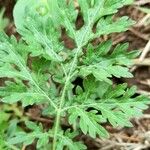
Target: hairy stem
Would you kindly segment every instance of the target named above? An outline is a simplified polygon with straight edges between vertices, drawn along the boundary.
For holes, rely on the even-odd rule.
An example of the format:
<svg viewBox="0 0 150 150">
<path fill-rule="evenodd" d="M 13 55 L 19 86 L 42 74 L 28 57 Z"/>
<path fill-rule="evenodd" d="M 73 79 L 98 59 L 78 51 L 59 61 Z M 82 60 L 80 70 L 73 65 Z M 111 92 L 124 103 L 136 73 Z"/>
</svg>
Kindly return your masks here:
<svg viewBox="0 0 150 150">
<path fill-rule="evenodd" d="M 56 121 L 55 122 L 54 134 L 53 141 L 52 150 L 55 150 L 57 145 L 56 146 L 57 142 L 57 133 L 59 128 L 60 120 L 61 112 L 59 108 L 57 111 Z"/>
<path fill-rule="evenodd" d="M 57 133 L 59 129 L 60 119 L 62 110 L 61 110 L 63 106 L 65 98 L 65 97 L 67 90 L 68 85 L 70 81 L 69 81 L 73 71 L 74 65 L 75 67 L 75 63 L 77 59 L 77 58 L 80 48 L 80 46 L 77 50 L 76 54 L 72 63 L 71 66 L 68 76 L 66 79 L 66 81 L 63 89 L 62 96 L 61 96 L 59 108 L 57 110 L 57 114 L 55 123 L 54 132 L 53 141 L 53 145 L 52 150 L 55 150 L 56 149 L 57 139 Z"/>
<path fill-rule="evenodd" d="M 66 89 L 67 91 L 67 86 L 69 82 L 70 81 L 66 80 L 66 83 L 63 90 L 62 96 L 60 102 L 59 109 L 58 107 L 57 114 L 55 124 L 54 132 L 53 143 L 53 150 L 57 149 L 56 148 L 57 137 L 57 133 L 59 129 L 60 120 L 61 114 L 62 105 L 63 105 L 65 99 Z"/>
</svg>

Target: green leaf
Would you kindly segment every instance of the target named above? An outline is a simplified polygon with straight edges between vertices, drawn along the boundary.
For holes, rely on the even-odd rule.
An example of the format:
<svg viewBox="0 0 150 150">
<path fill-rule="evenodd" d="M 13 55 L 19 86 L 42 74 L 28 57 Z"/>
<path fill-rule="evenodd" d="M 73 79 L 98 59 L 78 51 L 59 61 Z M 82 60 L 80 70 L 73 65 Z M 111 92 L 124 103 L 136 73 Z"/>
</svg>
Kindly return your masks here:
<svg viewBox="0 0 150 150">
<path fill-rule="evenodd" d="M 108 17 L 104 19 L 105 18 L 100 19 L 97 25 L 97 31 L 95 35 L 95 37 L 99 37 L 98 36 L 112 33 L 116 32 L 120 32 L 128 30 L 129 27 L 135 23 L 127 17 L 125 16 L 121 18 L 120 17 L 117 21 L 113 22 L 112 20 L 112 17 L 108 16 L 110 17 Z M 117 29 L 116 27 L 117 25 Z M 104 30 L 101 30 L 102 29 Z"/>
<path fill-rule="evenodd" d="M 83 81 L 84 90 L 87 91 L 91 92 L 95 92 L 95 91 L 97 87 L 96 86 L 97 84 L 94 77 L 92 76 L 86 76 L 88 77 L 84 80 Z"/>
<path fill-rule="evenodd" d="M 107 54 L 110 50 L 112 46 L 112 41 L 110 40 L 103 42 L 96 48 L 96 53 L 98 56 L 102 56 Z"/>
<path fill-rule="evenodd" d="M 21 100 L 24 107 L 30 105 L 34 105 L 32 104 L 37 103 L 44 102 L 44 100 L 43 100 L 45 96 L 41 94 L 37 93 L 31 93 L 27 92 L 29 93 L 13 93 L 12 95 L 4 97 L 1 101 L 6 103 L 11 104 L 15 103 Z"/>
<path fill-rule="evenodd" d="M 1 124 L 6 121 L 8 121 L 8 120 L 10 116 L 9 114 L 3 111 L 0 111 L 0 118 L 1 116 L 0 124 Z"/>
<path fill-rule="evenodd" d="M 27 127 L 28 128 L 33 132 L 28 133 L 22 132 L 24 131 L 18 132 L 17 132 L 12 136 L 14 137 L 10 137 L 8 141 L 9 144 L 14 144 L 12 145 L 22 143 L 25 145 L 29 145 L 32 144 L 35 139 L 38 139 L 37 146 L 37 148 L 40 148 L 46 144 L 48 144 L 49 140 L 49 136 L 50 136 L 48 133 L 44 132 L 41 124 L 37 125 L 36 123 L 30 121 L 26 121 L 25 123 Z"/>
<path fill-rule="evenodd" d="M 17 81 L 16 82 L 24 80 L 29 82 L 28 84 L 32 87 L 25 91 L 20 93 L 19 91 L 19 93 L 15 91 L 14 92 L 12 95 L 8 95 L 5 97 L 3 99 L 4 102 L 13 103 L 18 101 L 22 98 L 26 99 L 23 101 L 22 102 L 24 106 L 31 105 L 35 104 L 34 103 L 43 101 L 43 97 L 45 97 L 51 101 L 49 102 L 54 104 L 52 104 L 55 108 L 55 105 L 51 99 L 49 98 L 48 94 L 41 89 L 41 87 L 39 87 L 37 80 L 37 76 L 31 73 L 31 71 L 27 65 L 27 58 L 28 52 L 22 52 L 22 44 L 24 43 L 17 43 L 16 39 L 13 37 L 9 38 L 6 34 L 2 33 L 1 32 L 0 41 L 0 60 L 1 58 L 0 69 L 1 73 L 0 77 L 2 77 L 15 78 L 13 79 Z M 26 92 L 28 93 L 24 93 L 24 92 Z M 12 97 L 12 101 L 11 99 Z"/>
<path fill-rule="evenodd" d="M 55 61 L 62 61 L 62 58 L 55 52 L 55 48 L 57 51 L 57 48 L 59 48 L 60 51 L 61 47 L 57 47 L 55 46 L 57 46 L 56 43 L 54 44 L 55 41 L 52 41 L 52 36 L 49 40 L 48 36 L 45 35 L 41 32 L 40 32 L 38 27 L 36 25 L 38 24 L 34 24 L 37 22 L 35 22 L 31 19 L 29 19 L 28 22 L 30 24 L 26 24 L 29 26 L 27 26 L 34 36 L 34 38 L 37 42 L 38 43 L 39 43 L 43 46 L 45 47 L 45 51 L 46 53 L 50 58 L 51 59 Z"/>
<path fill-rule="evenodd" d="M 8 140 L 9 144 L 15 144 L 22 143 L 26 143 L 26 145 L 32 144 L 32 142 L 33 142 L 35 138 L 34 135 L 25 133 L 26 132 L 17 132 L 17 135 L 16 136 L 11 138 Z"/>
<path fill-rule="evenodd" d="M 108 72 L 116 77 L 121 78 L 119 77 L 123 77 L 130 78 L 134 76 L 130 73 L 128 68 L 119 66 L 109 66 L 106 68 L 107 72 Z"/>
<path fill-rule="evenodd" d="M 124 126 L 128 127 L 132 127 L 132 125 L 125 114 L 120 111 L 116 111 L 116 112 L 111 110 L 108 106 L 106 109 L 105 105 L 103 106 L 104 105 L 100 106 L 101 105 L 97 106 L 97 109 L 101 111 L 103 117 L 107 119 L 108 119 L 109 122 L 115 127 L 120 126 L 124 127 Z"/>
<path fill-rule="evenodd" d="M 93 75 L 96 79 L 100 81 L 104 81 L 110 84 L 112 83 L 110 79 L 108 78 L 111 78 L 113 76 L 120 78 L 120 77 L 124 77 L 129 78 L 133 77 L 133 76 L 126 67 L 116 66 L 106 66 L 105 68 L 101 66 L 98 64 L 94 65 L 92 67 L 92 65 L 88 67 L 85 66 L 81 68 L 79 74 L 84 77 L 89 76 L 87 75 L 93 74 Z"/>
<path fill-rule="evenodd" d="M 8 24 L 9 23 L 9 19 L 4 17 L 5 8 L 1 8 L 3 9 L 0 9 L 0 31 L 3 31 Z"/>
<path fill-rule="evenodd" d="M 37 124 L 31 121 L 26 121 L 25 124 L 27 127 L 28 128 L 31 130 L 39 130 L 39 128 Z"/>
<path fill-rule="evenodd" d="M 64 134 L 63 136 L 63 134 L 59 134 L 57 135 L 58 137 L 58 141 L 57 145 L 56 150 L 63 150 L 63 147 L 68 146 L 66 147 L 70 150 L 77 150 L 78 149 L 83 150 L 87 149 L 85 145 L 81 142 L 76 142 L 72 140 L 76 135 L 76 133 L 75 132 L 71 132 L 67 130 Z"/>
<path fill-rule="evenodd" d="M 112 86 L 108 86 L 110 87 L 102 93 L 104 94 L 100 98 L 96 97 L 91 100 L 91 97 L 87 96 L 87 101 L 80 101 L 83 103 L 79 105 L 75 105 L 73 108 L 69 107 L 68 107 L 70 115 L 69 118 L 69 123 L 74 125 L 77 120 L 77 118 L 80 118 L 79 123 L 80 123 L 80 127 L 85 135 L 88 131 L 88 125 L 90 125 L 88 119 L 85 115 L 85 114 L 89 114 L 91 112 L 85 111 L 81 113 L 80 109 L 83 110 L 88 110 L 88 108 L 93 109 L 98 111 L 102 114 L 101 118 L 107 119 L 113 126 L 122 126 L 131 127 L 132 125 L 130 121 L 130 119 L 134 117 L 138 117 L 142 115 L 142 111 L 148 108 L 147 106 L 150 102 L 150 100 L 147 98 L 143 96 L 139 96 L 134 98 L 130 98 L 131 95 L 132 97 L 135 93 L 135 87 L 131 87 L 130 89 L 127 89 L 127 84 L 119 84 L 121 85 L 117 85 L 114 89 Z M 94 118 L 93 115 L 92 118 Z M 95 115 L 96 117 L 96 112 Z M 99 121 L 100 123 L 100 118 Z"/>
<path fill-rule="evenodd" d="M 44 146 L 47 145 L 49 142 L 49 138 L 47 137 L 42 137 L 44 138 L 40 138 L 37 143 L 37 147 L 36 145 L 37 149 L 38 149 L 42 147 L 46 147 Z"/>
<path fill-rule="evenodd" d="M 28 68 L 26 66 L 26 60 L 22 59 L 24 58 L 14 49 L 20 48 L 17 45 L 16 39 L 14 37 L 10 38 L 8 38 L 5 34 L 1 33 L 0 36 L 0 54 L 1 54 L 0 59 L 1 59 L 0 68 L 1 73 L 0 77 L 8 77 L 12 78 L 13 77 L 17 77 L 21 78 L 25 80 L 30 80 L 30 77 L 28 73 Z M 16 46 L 18 47 L 15 47 Z"/>
<path fill-rule="evenodd" d="M 7 87 L 0 87 L 0 96 L 4 97 L 0 100 L 3 102 L 10 104 L 17 103 L 15 102 L 21 101 L 24 107 L 29 105 L 33 105 L 35 103 L 37 104 L 41 102 L 44 102 L 46 97 L 45 96 L 44 94 L 34 91 L 31 89 L 30 88 L 28 92 L 24 84 L 23 86 L 23 83 L 18 83 L 18 84 L 11 82 L 6 82 Z"/>
<path fill-rule="evenodd" d="M 103 69 L 99 68 L 95 68 L 97 69 L 92 69 L 91 73 L 93 74 L 96 79 L 100 81 L 103 81 L 107 82 L 111 84 L 111 80 L 107 79 L 113 76 L 110 75 L 112 74 L 110 74 L 102 68 Z"/>
<path fill-rule="evenodd" d="M 13 13 L 13 14 L 15 25 L 18 28 L 16 29 L 20 29 L 24 26 L 24 22 L 27 21 L 28 17 L 29 17 L 29 13 L 32 14 L 36 14 L 36 13 L 41 15 L 42 16 L 47 14 L 48 12 L 48 10 L 47 5 L 48 5 L 46 1 L 38 0 L 39 1 L 33 0 L 18 0 L 14 8 Z M 33 7 L 30 7 L 31 6 Z"/>
<path fill-rule="evenodd" d="M 132 127 L 130 119 L 141 115 L 143 110 L 147 109 L 150 103 L 148 98 L 141 96 L 136 96 L 136 91 L 135 87 L 127 88 L 127 84 L 113 84 L 112 77 L 123 78 L 129 78 L 133 76 L 129 71 L 128 67 L 132 65 L 132 59 L 138 56 L 139 52 L 135 51 L 127 52 L 128 44 L 119 44 L 114 48 L 111 40 L 101 42 L 95 45 L 94 41 L 101 36 L 106 36 L 112 33 L 126 31 L 134 22 L 125 16 L 115 19 L 114 16 L 122 6 L 129 4 L 133 0 L 78 0 L 77 3 L 73 0 L 18 0 L 15 6 L 13 14 L 17 32 L 19 33 L 19 38 L 10 37 L 3 33 L 0 33 L 0 78 L 4 78 L 5 81 L 2 87 L 0 87 L 0 98 L 3 103 L 13 104 L 14 103 L 23 104 L 23 108 L 29 105 L 34 105 L 42 104 L 40 107 L 42 113 L 42 117 L 46 116 L 50 119 L 55 120 L 52 124 L 48 125 L 50 129 L 47 131 L 46 124 L 42 125 L 39 121 L 33 122 L 29 121 L 25 121 L 25 131 L 22 131 L 22 126 L 18 127 L 20 132 L 16 131 L 18 121 L 11 125 L 7 133 L 8 122 L 12 117 L 7 118 L 2 112 L 2 137 L 7 140 L 6 145 L 15 145 L 20 148 L 23 145 L 29 145 L 36 142 L 36 148 L 45 150 L 53 148 L 59 150 L 67 149 L 74 150 L 87 149 L 83 143 L 77 140 L 81 133 L 88 135 L 94 138 L 99 137 L 109 137 L 108 133 L 102 124 L 108 122 L 113 126 L 122 126 Z M 13 105 L 9 105 L 12 111 L 18 115 L 18 109 L 14 108 Z M 64 122 L 71 124 L 64 130 L 61 123 Z M 2 148 L 5 143 L 0 137 Z M 27 119 L 21 116 L 21 122 Z M 81 24 L 78 24 L 78 19 Z M 6 136 L 3 136 L 6 131 Z"/>
<path fill-rule="evenodd" d="M 102 126 L 97 123 L 100 122 L 100 116 L 98 115 L 94 112 L 87 112 L 79 108 L 73 108 L 69 110 L 69 123 L 72 124 L 76 124 L 77 119 L 79 118 L 79 127 L 85 135 L 86 134 L 88 133 L 91 137 L 95 138 L 97 134 L 102 137 L 108 137 L 108 133 L 107 132 Z"/>
<path fill-rule="evenodd" d="M 21 103 L 22 103 L 24 107 L 29 105 L 33 105 L 35 103 L 39 104 L 37 103 L 43 102 L 41 103 L 45 102 L 45 95 L 41 93 L 35 91 L 34 92 L 31 88 L 29 92 L 26 87 L 21 83 L 15 84 L 17 83 L 10 82 L 6 82 L 7 86 L 5 87 L 0 87 L 0 96 L 4 97 L 0 100 L 3 102 L 10 104 L 17 103 L 15 102 L 21 101 Z"/>
</svg>

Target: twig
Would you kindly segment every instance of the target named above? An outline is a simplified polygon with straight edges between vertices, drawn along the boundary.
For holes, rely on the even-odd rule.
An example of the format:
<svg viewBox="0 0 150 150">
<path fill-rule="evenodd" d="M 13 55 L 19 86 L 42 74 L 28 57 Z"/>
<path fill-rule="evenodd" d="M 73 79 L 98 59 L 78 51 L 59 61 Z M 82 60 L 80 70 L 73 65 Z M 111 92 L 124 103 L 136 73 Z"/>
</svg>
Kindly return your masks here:
<svg viewBox="0 0 150 150">
<path fill-rule="evenodd" d="M 30 113 L 26 113 L 26 117 L 27 116 L 34 120 L 41 122 L 49 123 L 53 123 L 53 120 L 48 119 L 39 117 L 32 116 Z"/>
<path fill-rule="evenodd" d="M 130 28 L 129 31 L 130 31 L 135 35 L 140 38 L 147 41 L 149 40 L 148 36 L 144 34 L 139 32 L 136 30 L 132 28 Z"/>
<path fill-rule="evenodd" d="M 118 38 L 114 41 L 113 40 L 113 45 L 115 45 L 125 40 L 126 38 L 126 36 L 120 36 L 122 37 Z"/>
<path fill-rule="evenodd" d="M 139 119 L 141 118 L 136 117 L 138 118 L 134 118 L 136 119 L 134 120 L 138 126 L 140 130 L 141 128 L 142 132 L 144 132 L 145 134 L 146 131 L 142 124 L 141 124 Z"/>
<path fill-rule="evenodd" d="M 108 145 L 100 149 L 103 150 L 109 150 L 107 148 L 119 146 L 120 147 L 128 148 L 128 150 L 130 149 L 134 150 L 133 149 L 139 148 L 143 149 L 144 148 L 148 148 L 150 145 L 139 144 L 135 143 L 131 143 L 119 142 L 121 143 L 110 140 L 106 140 L 105 146 L 106 145 Z M 98 140 L 100 139 L 95 140 L 100 143 L 102 142 Z"/>
<path fill-rule="evenodd" d="M 140 59 L 135 59 L 133 60 L 134 64 L 134 65 L 139 66 L 150 66 L 150 58 L 146 58 L 142 61 L 138 60 Z"/>
<path fill-rule="evenodd" d="M 111 144 L 109 145 L 108 145 L 104 147 L 99 149 L 100 150 L 109 150 L 113 148 L 114 147 L 116 146 L 112 144 Z"/>
<path fill-rule="evenodd" d="M 142 5 L 146 5 L 144 4 L 150 3 L 150 0 L 141 0 L 134 2 L 134 5 L 139 5 L 137 6 Z"/>
<path fill-rule="evenodd" d="M 21 150 L 26 150 L 26 146 L 24 144 Z"/>
<path fill-rule="evenodd" d="M 122 135 L 120 133 L 119 137 L 124 140 L 128 140 L 134 142 L 139 142 L 141 140 L 137 137 L 132 137 L 134 136 L 128 137 L 130 136 Z M 119 135 L 115 135 L 116 139 L 118 136 Z"/>
<path fill-rule="evenodd" d="M 145 65 L 149 66 L 149 64 L 150 64 L 148 59 L 147 58 L 144 62 L 144 59 L 149 51 L 150 51 L 150 40 L 149 40 L 144 49 L 142 52 L 142 53 L 137 61 L 136 59 L 135 61 L 135 65 Z M 130 70 L 132 73 L 135 69 L 136 71 L 137 66 L 135 66 L 131 68 Z"/>
<path fill-rule="evenodd" d="M 141 120 L 142 118 L 146 119 L 150 119 L 150 114 L 144 114 L 141 116 Z"/>
<path fill-rule="evenodd" d="M 139 59 L 141 61 L 143 61 L 147 54 L 150 50 L 150 40 L 149 40 L 144 49 Z"/>
<path fill-rule="evenodd" d="M 144 81 L 143 80 L 137 81 L 142 84 L 150 87 L 150 79 L 148 79 Z"/>
<path fill-rule="evenodd" d="M 150 14 L 148 14 L 144 16 L 135 26 L 136 27 L 138 27 L 146 24 L 144 23 L 150 18 Z"/>
<path fill-rule="evenodd" d="M 150 92 L 149 92 L 142 90 L 138 90 L 137 92 L 138 94 L 142 94 L 145 95 L 150 96 Z"/>
</svg>

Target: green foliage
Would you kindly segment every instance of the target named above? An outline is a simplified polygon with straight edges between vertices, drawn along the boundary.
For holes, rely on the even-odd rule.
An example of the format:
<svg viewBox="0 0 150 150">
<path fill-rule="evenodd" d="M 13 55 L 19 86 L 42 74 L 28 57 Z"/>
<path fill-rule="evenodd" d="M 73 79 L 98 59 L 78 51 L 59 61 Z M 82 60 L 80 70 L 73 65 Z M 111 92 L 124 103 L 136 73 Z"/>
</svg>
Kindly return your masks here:
<svg viewBox="0 0 150 150">
<path fill-rule="evenodd" d="M 13 118 L 10 122 L 9 120 L 11 116 L 12 115 L 8 112 L 10 111 L 14 111 L 12 110 L 16 108 L 13 106 L 14 105 L 10 106 L 6 104 L 2 105 L 4 106 L 0 106 L 0 119 L 1 117 L 0 122 L 0 149 L 3 150 L 18 150 L 18 148 L 14 146 L 7 142 L 8 138 L 12 136 L 10 135 L 13 135 L 16 130 L 17 126 L 16 126 L 18 121 L 14 119 Z"/>
<path fill-rule="evenodd" d="M 28 129 L 29 127 L 29 129 L 33 131 L 30 133 L 28 133 L 21 131 L 14 134 L 13 137 L 11 137 L 8 141 L 8 143 L 13 144 L 24 143 L 24 145 L 28 145 L 33 143 L 32 142 L 37 138 L 38 139 L 37 142 L 37 149 L 41 148 L 46 145 L 48 144 L 49 140 L 49 135 L 46 131 L 45 133 L 41 124 L 39 126 L 32 122 L 29 121 L 25 122 L 25 123 Z"/>
<path fill-rule="evenodd" d="M 72 139 L 76 137 L 78 134 L 78 132 L 71 132 L 68 130 L 66 131 L 65 131 L 64 135 L 63 132 L 58 134 L 58 141 L 56 149 L 59 150 L 63 150 L 64 147 L 67 146 L 69 150 L 77 150 L 78 149 L 82 150 L 86 149 L 86 146 L 84 145 L 80 142 L 74 142 Z"/>
<path fill-rule="evenodd" d="M 7 147 L 5 143 L 5 138 L 6 138 L 4 133 L 5 133 L 8 126 L 8 122 L 10 115 L 2 110 L 0 112 L 0 118 L 1 116 L 0 123 L 0 149 L 8 150 L 7 149 Z"/>
<path fill-rule="evenodd" d="M 136 91 L 135 87 L 127 88 L 127 84 L 114 85 L 112 81 L 113 77 L 119 78 L 123 77 L 131 79 L 132 75 L 129 71 L 128 67 L 132 65 L 132 59 L 138 55 L 137 51 L 127 52 L 128 44 L 120 44 L 113 48 L 111 40 L 102 42 L 98 45 L 93 45 L 92 42 L 95 38 L 113 33 L 126 31 L 134 22 L 127 17 L 122 17 L 114 21 L 113 15 L 123 6 L 130 3 L 130 0 L 100 0 L 78 0 L 80 9 L 76 8 L 73 0 L 69 0 L 68 4 L 65 0 L 18 0 L 14 9 L 14 19 L 17 30 L 21 37 L 18 41 L 14 36 L 9 37 L 4 33 L 0 33 L 0 78 L 6 78 L 4 86 L 0 87 L 0 92 L 1 102 L 11 104 L 19 102 L 24 107 L 32 105 L 42 105 L 42 114 L 55 119 L 53 127 L 49 129 L 45 128 L 42 124 L 29 121 L 24 122 L 27 128 L 11 133 L 12 125 L 10 129 L 7 138 L 8 145 L 15 145 L 19 148 L 23 145 L 28 145 L 35 143 L 38 150 L 45 149 L 60 150 L 65 148 L 71 150 L 81 150 L 87 148 L 82 142 L 78 141 L 76 137 L 81 134 L 89 135 L 94 138 L 99 137 L 105 138 L 110 135 L 102 125 L 108 121 L 112 126 L 131 127 L 130 119 L 142 114 L 142 110 L 146 109 L 149 102 L 148 98 L 141 96 L 135 96 Z M 60 40 L 62 36 L 62 29 L 65 29 L 67 35 L 74 41 L 75 45 L 73 50 L 67 48 L 64 41 Z M 76 21 L 79 14 L 83 17 L 84 22 L 83 26 L 78 29 L 76 26 Z M 83 85 L 74 83 L 80 77 L 83 81 Z M 68 124 L 64 131 L 64 122 Z"/>
<path fill-rule="evenodd" d="M 0 11 L 0 32 L 3 31 L 8 24 L 9 22 L 8 18 L 5 18 L 4 16 L 5 8 L 2 8 Z"/>
</svg>

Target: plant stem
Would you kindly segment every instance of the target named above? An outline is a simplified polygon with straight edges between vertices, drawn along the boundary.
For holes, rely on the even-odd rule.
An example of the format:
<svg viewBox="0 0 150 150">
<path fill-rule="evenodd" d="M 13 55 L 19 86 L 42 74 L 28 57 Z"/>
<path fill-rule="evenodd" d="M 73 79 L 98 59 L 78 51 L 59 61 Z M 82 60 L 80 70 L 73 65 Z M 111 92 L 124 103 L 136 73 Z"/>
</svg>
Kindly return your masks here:
<svg viewBox="0 0 150 150">
<path fill-rule="evenodd" d="M 60 119 L 61 113 L 60 109 L 58 109 L 57 112 L 56 120 L 55 125 L 54 131 L 53 144 L 52 150 L 55 150 L 56 149 L 57 139 L 57 132 L 59 128 Z"/>
<path fill-rule="evenodd" d="M 86 29 L 84 33 L 81 38 L 80 42 L 77 42 L 77 40 L 75 40 L 78 46 L 76 50 L 75 56 L 71 64 L 71 65 L 68 75 L 66 77 L 66 81 L 63 89 L 62 96 L 61 96 L 59 108 L 57 110 L 56 120 L 54 130 L 53 143 L 52 150 L 56 150 L 57 138 L 57 134 L 59 127 L 61 114 L 63 105 L 64 104 L 65 96 L 67 89 L 68 85 L 70 81 L 69 81 L 72 76 L 72 74 L 75 69 L 76 62 L 78 57 L 78 54 L 82 48 L 84 41 L 85 38 L 88 34 L 90 30 L 91 25 L 93 22 L 93 21 L 99 10 L 98 8 L 94 16 L 93 15 L 93 19 L 89 21 L 89 24 L 88 24 Z M 102 3 L 101 2 L 99 7 L 101 7 L 101 4 L 104 4 Z"/>
<path fill-rule="evenodd" d="M 75 66 L 76 61 L 78 56 L 79 50 L 80 52 L 81 47 L 78 47 L 76 52 L 75 56 L 71 65 L 71 67 L 67 77 L 66 76 L 66 81 L 63 89 L 62 96 L 61 96 L 59 108 L 57 110 L 57 114 L 55 124 L 54 130 L 53 143 L 52 150 L 55 150 L 56 149 L 57 137 L 57 133 L 59 129 L 60 119 L 62 110 L 61 110 L 63 106 L 65 98 L 65 93 L 66 95 L 68 85 L 70 81 L 70 77 L 72 76 L 73 69 Z"/>
<path fill-rule="evenodd" d="M 69 82 L 69 78 L 66 79 L 68 80 L 66 80 L 62 95 L 60 102 L 59 108 L 57 110 L 57 114 L 55 124 L 54 133 L 53 142 L 53 146 L 52 150 L 55 150 L 56 149 L 57 137 L 57 133 L 59 129 L 60 120 L 61 114 L 62 111 L 61 111 L 65 98 L 65 96 L 67 88 Z"/>
<path fill-rule="evenodd" d="M 76 50 L 75 56 L 72 62 L 68 75 L 66 78 L 66 81 L 63 89 L 62 96 L 61 96 L 59 108 L 57 109 L 57 113 L 56 118 L 54 130 L 53 143 L 52 150 L 56 150 L 57 138 L 57 134 L 59 127 L 60 122 L 60 118 L 62 110 L 63 105 L 65 98 L 65 96 L 69 82 L 70 82 L 70 78 L 72 77 L 72 74 L 74 70 L 75 66 L 78 56 L 79 51 L 80 51 L 82 46 L 78 46 L 78 48 Z M 83 41 L 85 34 L 82 38 L 82 42 Z M 87 30 L 89 27 L 88 25 Z"/>
</svg>

